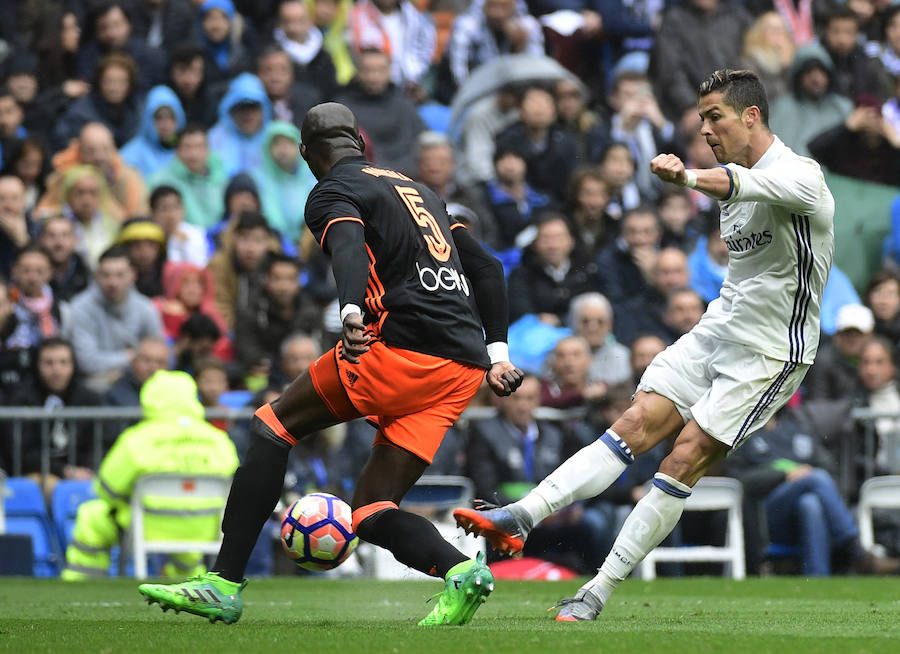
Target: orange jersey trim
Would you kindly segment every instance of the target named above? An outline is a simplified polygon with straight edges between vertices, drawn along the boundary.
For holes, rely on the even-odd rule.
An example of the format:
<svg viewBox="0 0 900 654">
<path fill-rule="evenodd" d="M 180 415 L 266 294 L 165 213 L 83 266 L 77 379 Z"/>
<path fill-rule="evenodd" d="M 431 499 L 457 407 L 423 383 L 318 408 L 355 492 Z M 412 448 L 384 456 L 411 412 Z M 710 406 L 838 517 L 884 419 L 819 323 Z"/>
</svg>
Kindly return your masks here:
<svg viewBox="0 0 900 654">
<path fill-rule="evenodd" d="M 329 228 L 335 223 L 345 221 L 350 221 L 357 222 L 364 226 L 363 220 L 355 217 L 339 217 L 331 220 L 327 223 L 320 240 L 320 247 L 324 247 L 325 237 Z"/>
<path fill-rule="evenodd" d="M 457 228 L 466 228 L 465 224 L 461 222 L 457 222 L 450 225 L 450 227 L 451 231 Z"/>
<path fill-rule="evenodd" d="M 369 278 L 367 286 L 367 293 L 366 302 L 371 313 L 376 314 L 385 313 L 385 308 L 382 301 L 385 294 L 385 289 L 376 271 L 375 266 L 376 260 L 370 247 L 366 243 L 366 248 L 369 259 Z"/>
</svg>

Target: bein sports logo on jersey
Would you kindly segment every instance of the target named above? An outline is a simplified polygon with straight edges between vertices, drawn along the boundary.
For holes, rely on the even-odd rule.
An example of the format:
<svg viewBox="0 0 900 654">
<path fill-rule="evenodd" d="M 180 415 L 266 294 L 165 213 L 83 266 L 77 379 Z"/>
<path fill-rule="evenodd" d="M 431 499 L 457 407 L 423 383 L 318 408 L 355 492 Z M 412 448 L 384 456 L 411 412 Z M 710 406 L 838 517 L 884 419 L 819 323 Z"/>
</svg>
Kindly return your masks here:
<svg viewBox="0 0 900 654">
<path fill-rule="evenodd" d="M 416 261 L 416 266 L 421 286 L 426 290 L 430 292 L 435 292 L 440 289 L 450 291 L 461 291 L 465 296 L 469 297 L 469 286 L 465 276 L 453 268 L 446 266 L 439 266 L 437 269 L 426 266 L 422 266 Z"/>
</svg>

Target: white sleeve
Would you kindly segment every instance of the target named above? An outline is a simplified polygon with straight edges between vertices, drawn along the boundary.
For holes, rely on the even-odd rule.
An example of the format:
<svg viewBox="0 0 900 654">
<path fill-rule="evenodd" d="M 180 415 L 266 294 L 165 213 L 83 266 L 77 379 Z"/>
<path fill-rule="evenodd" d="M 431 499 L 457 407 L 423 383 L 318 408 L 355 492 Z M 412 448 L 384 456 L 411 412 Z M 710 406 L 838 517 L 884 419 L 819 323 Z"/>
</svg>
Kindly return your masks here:
<svg viewBox="0 0 900 654">
<path fill-rule="evenodd" d="M 721 201 L 724 203 L 752 201 L 783 206 L 807 213 L 815 211 L 821 198 L 824 179 L 822 172 L 816 163 L 810 160 L 797 158 L 778 163 L 768 168 L 757 170 L 749 169 L 732 163 L 724 167 L 731 173 L 734 188 L 729 197 Z"/>
</svg>

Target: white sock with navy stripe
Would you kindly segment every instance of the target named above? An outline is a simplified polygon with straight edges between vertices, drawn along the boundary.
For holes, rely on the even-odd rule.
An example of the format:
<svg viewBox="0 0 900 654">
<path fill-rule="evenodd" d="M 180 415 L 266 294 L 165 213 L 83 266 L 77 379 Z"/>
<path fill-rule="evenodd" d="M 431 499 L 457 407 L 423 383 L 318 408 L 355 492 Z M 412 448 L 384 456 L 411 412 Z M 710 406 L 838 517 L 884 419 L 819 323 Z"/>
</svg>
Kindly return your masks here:
<svg viewBox="0 0 900 654">
<path fill-rule="evenodd" d="M 533 526 L 554 512 L 567 506 L 575 501 L 591 498 L 601 493 L 614 482 L 634 459 L 630 449 L 613 430 L 607 430 L 599 439 L 577 452 L 546 477 L 538 486 L 513 505 L 526 511 L 531 517 Z"/>
<path fill-rule="evenodd" d="M 581 589 L 586 592 L 586 601 L 592 603 L 599 610 L 619 583 L 626 578 L 640 561 L 664 540 L 678 522 L 683 512 L 687 497 L 691 495 L 691 488 L 669 476 L 659 472 L 654 476 L 652 488 L 637 504 L 629 515 L 598 574 Z"/>
</svg>

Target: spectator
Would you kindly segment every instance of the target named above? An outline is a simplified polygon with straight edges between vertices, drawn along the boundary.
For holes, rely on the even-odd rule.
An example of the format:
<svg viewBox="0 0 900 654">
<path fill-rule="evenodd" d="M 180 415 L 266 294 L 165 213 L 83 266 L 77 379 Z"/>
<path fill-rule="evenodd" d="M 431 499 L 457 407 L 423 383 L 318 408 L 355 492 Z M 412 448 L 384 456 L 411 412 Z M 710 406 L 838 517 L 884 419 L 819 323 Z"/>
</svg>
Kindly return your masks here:
<svg viewBox="0 0 900 654">
<path fill-rule="evenodd" d="M 264 266 L 264 279 L 261 293 L 252 298 L 248 307 L 237 310 L 235 322 L 235 341 L 237 361 L 247 370 L 258 370 L 267 376 L 278 361 L 282 341 L 290 334 L 297 331 L 312 332 L 320 327 L 321 319 L 318 308 L 303 292 L 299 280 L 300 269 L 296 259 L 285 255 L 270 255 Z"/>
<path fill-rule="evenodd" d="M 779 96 L 788 91 L 789 73 L 794 57 L 795 45 L 788 22 L 781 14 L 774 10 L 761 13 L 744 35 L 743 52 L 740 61 L 741 68 L 749 69 L 758 74 L 765 89 L 767 98 L 770 104 Z"/>
<path fill-rule="evenodd" d="M 299 155 L 300 132 L 293 124 L 277 120 L 269 124 L 263 137 L 263 154 L 261 167 L 252 172 L 258 188 L 263 212 L 271 228 L 293 243 L 298 243 L 304 227 L 304 211 L 307 196 L 317 182 L 305 161 Z"/>
<path fill-rule="evenodd" d="M 365 130 L 378 154 L 378 165 L 409 175 L 415 175 L 415 143 L 418 136 L 426 127 L 419 115 L 416 107 L 390 79 L 390 55 L 377 50 L 366 50 L 358 55 L 356 76 L 338 97 L 338 101 L 349 107 L 357 118 L 360 126 Z"/>
<path fill-rule="evenodd" d="M 527 373 L 519 389 L 513 395 L 494 401 L 498 411 L 493 417 L 472 422 L 467 452 L 468 476 L 474 480 L 476 496 L 500 503 L 513 501 L 521 497 L 541 479 L 541 473 L 554 469 L 570 452 L 572 444 L 557 424 L 534 418 L 540 399 L 540 382 L 533 376 Z M 592 570 L 606 553 L 601 546 L 608 538 L 608 526 L 588 509 L 577 504 L 546 519 L 531 532 L 525 548 L 525 555 L 556 560 L 575 567 L 584 574 Z"/>
<path fill-rule="evenodd" d="M 900 277 L 894 270 L 882 270 L 875 273 L 870 279 L 864 295 L 866 304 L 872 311 L 874 318 L 874 333 L 887 338 L 896 348 L 900 341 Z"/>
<path fill-rule="evenodd" d="M 193 375 L 199 364 L 213 357 L 213 351 L 223 335 L 213 319 L 205 314 L 197 312 L 189 316 L 187 320 L 182 324 L 178 337 L 174 343 L 175 367 L 179 370 L 187 372 Z"/>
<path fill-rule="evenodd" d="M 163 296 L 155 298 L 154 302 L 162 320 L 165 337 L 171 342 L 176 341 L 180 335 L 182 326 L 194 314 L 201 313 L 212 319 L 222 334 L 213 347 L 214 354 L 219 357 L 231 359 L 230 343 L 227 337 L 227 328 L 224 320 L 216 308 L 214 301 L 215 290 L 213 280 L 209 270 L 201 269 L 191 263 L 176 263 L 168 262 L 163 269 Z"/>
<path fill-rule="evenodd" d="M 166 240 L 166 260 L 175 263 L 187 262 L 198 266 L 205 267 L 209 259 L 206 235 L 203 230 L 184 221 L 184 208 L 181 195 L 175 187 L 161 184 L 155 188 L 150 197 L 151 218 L 162 230 Z"/>
<path fill-rule="evenodd" d="M 492 159 L 495 153 L 495 136 L 518 119 L 517 107 L 521 93 L 518 85 L 510 83 L 503 85 L 495 94 L 474 102 L 462 119 L 459 129 L 459 141 L 456 146 L 459 153 L 459 182 L 464 185 L 487 182 L 493 177 Z"/>
<path fill-rule="evenodd" d="M 524 252 L 521 266 L 510 272 L 509 281 L 510 321 L 514 322 L 526 314 L 536 314 L 542 322 L 556 326 L 562 324 L 569 312 L 569 303 L 573 297 L 597 288 L 599 267 L 575 250 L 575 243 L 568 223 L 563 215 L 552 211 L 545 211 L 538 222 L 536 235 L 533 242 Z"/>
<path fill-rule="evenodd" d="M 121 154 L 124 161 L 137 169 L 143 177 L 148 177 L 159 169 L 167 165 L 174 157 L 178 131 L 184 127 L 185 117 L 181 104 L 174 92 L 166 86 L 158 86 L 151 89 L 144 105 L 142 122 L 138 134 L 122 148 Z"/>
<path fill-rule="evenodd" d="M 209 133 L 209 148 L 223 160 L 227 177 L 239 172 L 252 170 L 261 166 L 263 133 L 271 118 L 271 106 L 262 84 L 258 78 L 248 73 L 242 73 L 232 81 L 225 96 L 219 104 L 218 121 Z"/>
<path fill-rule="evenodd" d="M 181 44 L 192 41 L 194 37 L 194 9 L 188 0 L 135 0 L 131 5 L 129 15 L 132 25 L 132 32 L 138 39 L 142 39 L 148 46 L 168 53 Z"/>
<path fill-rule="evenodd" d="M 72 167 L 80 165 L 94 166 L 103 173 L 106 182 L 112 195 L 111 202 L 107 210 L 111 216 L 120 221 L 130 216 L 146 214 L 146 190 L 140 173 L 134 168 L 124 162 L 116 148 L 111 130 L 101 123 L 91 121 L 81 128 L 77 142 L 53 156 L 52 161 L 54 173 L 48 180 L 46 193 L 37 206 L 39 210 L 57 210 L 64 202 L 62 190 L 62 180 Z"/>
<path fill-rule="evenodd" d="M 591 364 L 589 374 L 590 378 L 610 386 L 631 381 L 630 353 L 627 347 L 617 342 L 613 335 L 614 317 L 612 305 L 603 295 L 595 292 L 589 292 L 573 297 L 570 306 L 570 315 L 568 323 L 577 335 L 585 339 L 591 350 Z"/>
<path fill-rule="evenodd" d="M 93 285 L 73 299 L 71 306 L 71 337 L 80 368 L 89 375 L 88 385 L 99 392 L 103 392 L 123 374 L 134 355 L 134 349 L 141 340 L 148 336 L 162 337 L 162 325 L 158 314 L 150 301 L 134 289 L 135 273 L 125 249 L 115 246 L 105 251 L 100 257 Z"/>
<path fill-rule="evenodd" d="M 78 51 L 77 62 L 78 76 L 83 80 L 91 79 L 101 60 L 113 53 L 124 53 L 131 61 L 135 73 L 132 79 L 132 88 L 142 94 L 147 92 L 151 87 L 162 82 L 162 74 L 165 57 L 164 52 L 149 46 L 143 39 L 132 37 L 132 28 L 125 5 L 121 0 L 103 1 L 95 3 L 95 9 L 88 15 L 86 32 L 87 38 Z M 120 145 L 127 139 L 119 140 Z"/>
<path fill-rule="evenodd" d="M 727 460 L 729 470 L 742 481 L 746 495 L 763 500 L 769 540 L 773 544 L 799 546 L 803 576 L 831 576 L 833 558 L 845 561 L 840 573 L 855 572 L 885 574 L 900 570 L 900 561 L 865 553 L 859 542 L 859 529 L 852 513 L 841 496 L 828 468 L 833 464 L 816 435 L 808 433 L 808 427 L 802 424 L 787 410 L 782 410 L 766 426 L 755 433 L 752 441 Z"/>
<path fill-rule="evenodd" d="M 630 346 L 631 354 L 630 361 L 632 369 L 632 380 L 635 388 L 638 386 L 641 378 L 654 357 L 666 348 L 666 343 L 658 336 L 650 334 L 642 334 L 637 337 Z"/>
<path fill-rule="evenodd" d="M 453 217 L 455 211 L 461 212 L 470 211 L 475 217 L 474 224 L 468 226 L 474 235 L 481 240 L 491 242 L 495 240 L 496 227 L 482 196 L 477 188 L 470 188 L 457 184 L 454 180 L 455 164 L 453 151 L 449 138 L 443 134 L 433 131 L 425 131 L 418 136 L 416 149 L 417 171 L 415 178 L 433 190 L 447 205 L 449 214 Z"/>
<path fill-rule="evenodd" d="M 264 259 L 271 246 L 270 239 L 271 233 L 265 218 L 259 213 L 245 212 L 238 215 L 234 228 L 232 242 L 221 249 L 211 259 L 208 268 L 213 276 L 215 284 L 215 304 L 230 329 L 234 326 L 236 312 L 249 307 L 252 300 L 258 296 L 262 285 L 260 270 Z"/>
<path fill-rule="evenodd" d="M 359 0 L 350 12 L 348 24 L 351 46 L 356 53 L 369 49 L 375 49 L 389 54 L 391 58 L 391 81 L 419 102 L 427 95 L 422 87 L 423 79 L 428 72 L 434 55 L 436 43 L 436 32 L 431 15 L 419 11 L 410 0 Z"/>
<path fill-rule="evenodd" d="M 334 62 L 323 38 L 323 34 L 313 22 L 306 4 L 298 0 L 287 0 L 278 5 L 277 24 L 273 34 L 274 40 L 289 56 L 294 68 L 294 77 L 299 81 L 315 87 L 323 100 L 331 100 L 336 94 L 338 89 Z M 317 12 L 323 8 L 316 7 Z"/>
<path fill-rule="evenodd" d="M 116 238 L 120 227 L 113 201 L 104 176 L 96 167 L 88 165 L 76 165 L 68 170 L 62 178 L 62 196 L 65 203 L 61 212 L 73 222 L 78 246 L 78 251 L 93 269 L 100 255 Z"/>
<path fill-rule="evenodd" d="M 166 258 L 166 240 L 165 233 L 159 225 L 147 218 L 135 218 L 127 221 L 123 225 L 117 238 L 116 243 L 125 247 L 132 266 L 136 274 L 135 289 L 151 299 L 163 294 L 162 277 L 162 271 Z"/>
<path fill-rule="evenodd" d="M 690 272 L 690 285 L 701 297 L 704 303 L 708 303 L 719 297 L 721 288 L 727 273 L 729 258 L 729 248 L 728 241 L 723 239 L 719 225 L 717 220 L 708 234 L 699 238 L 688 260 Z"/>
<path fill-rule="evenodd" d="M 805 46 L 816 40 L 817 32 L 824 24 L 828 11 L 832 8 L 834 3 L 829 0 L 813 0 L 805 5 L 799 0 L 794 0 L 790 2 L 782 2 L 778 0 L 746 0 L 745 4 L 748 10 L 754 15 L 759 15 L 768 11 L 777 11 L 788 24 L 790 35 L 795 45 L 800 46 Z"/>
<path fill-rule="evenodd" d="M 632 155 L 634 168 L 633 178 L 641 197 L 644 201 L 655 201 L 662 184 L 657 176 L 651 174 L 649 163 L 658 153 L 663 152 L 680 154 L 682 149 L 677 139 L 675 126 L 662 114 L 649 81 L 642 72 L 624 71 L 615 78 L 609 102 L 614 112 L 609 123 L 609 139 L 627 145 Z"/>
<path fill-rule="evenodd" d="M 609 199 L 606 210 L 614 220 L 621 221 L 625 213 L 637 208 L 642 203 L 639 189 L 634 180 L 635 168 L 634 156 L 627 144 L 620 142 L 611 142 L 604 151 L 599 162 L 601 172 L 609 190 Z"/>
<path fill-rule="evenodd" d="M 12 261 L 17 251 L 28 244 L 32 225 L 25 208 L 25 187 L 21 180 L 13 176 L 0 176 L 0 277 L 8 277 Z"/>
<path fill-rule="evenodd" d="M 22 459 L 22 474 L 42 484 L 45 495 L 49 497 L 59 479 L 91 479 L 93 465 L 91 424 L 86 421 L 77 423 L 77 427 L 62 420 L 53 420 L 50 424 L 47 445 L 49 452 L 49 475 L 43 476 L 42 452 L 44 440 L 39 422 L 28 422 L 22 425 L 21 453 Z M 3 402 L 6 406 L 39 407 L 50 410 L 66 406 L 87 407 L 99 405 L 99 397 L 82 385 L 76 373 L 75 356 L 71 342 L 54 336 L 43 341 L 37 347 L 34 358 L 33 374 L 27 382 L 13 389 Z M 5 443 L 12 444 L 11 423 L 4 421 L 1 427 Z M 75 454 L 74 460 L 69 456 L 72 450 Z"/>
<path fill-rule="evenodd" d="M 618 235 L 618 223 L 606 212 L 610 197 L 609 186 L 599 166 L 592 165 L 577 167 L 571 175 L 567 199 L 568 213 L 571 217 L 577 246 L 593 258 Z"/>
<path fill-rule="evenodd" d="M 664 325 L 673 337 L 673 341 L 678 339 L 698 324 L 706 309 L 707 304 L 695 290 L 686 287 L 671 290 L 667 296 L 665 312 L 662 320 Z"/>
<path fill-rule="evenodd" d="M 12 271 L 13 286 L 9 294 L 13 302 L 13 312 L 16 318 L 16 327 L 6 339 L 6 346 L 11 348 L 31 349 L 44 340 L 59 336 L 63 322 L 58 300 L 54 298 L 49 282 L 51 278 L 51 263 L 48 255 L 36 246 L 32 245 L 21 250 L 16 256 Z"/>
<path fill-rule="evenodd" d="M 140 124 L 140 97 L 136 90 L 136 68 L 133 60 L 126 54 L 113 53 L 104 57 L 98 65 L 91 91 L 71 104 L 56 126 L 53 135 L 53 143 L 58 148 L 65 148 L 84 125 L 90 122 L 100 122 L 111 130 L 117 147 L 121 147 L 137 134 Z"/>
<path fill-rule="evenodd" d="M 659 336 L 667 345 L 673 343 L 681 334 L 670 327 L 666 322 L 667 300 L 673 291 L 687 287 L 690 279 L 687 258 L 684 253 L 676 248 L 664 248 L 656 254 L 651 268 L 648 287 L 644 291 L 628 297 L 618 310 L 619 319 L 615 328 L 616 338 L 626 344 L 631 344 L 640 334 L 653 334 Z"/>
<path fill-rule="evenodd" d="M 4 167 L 8 165 L 11 153 L 17 143 L 27 136 L 27 131 L 23 125 L 25 115 L 21 104 L 9 90 L 0 89 L 0 166 Z"/>
<path fill-rule="evenodd" d="M 689 188 L 668 185 L 662 189 L 658 202 L 657 208 L 662 228 L 661 247 L 675 247 L 687 253 L 693 251 L 699 236 L 698 222 L 701 222 L 696 208 L 692 202 Z"/>
<path fill-rule="evenodd" d="M 488 182 L 485 188 L 488 208 L 490 212 L 489 223 L 496 228 L 486 235 L 489 243 L 498 249 L 506 250 L 517 246 L 517 239 L 522 232 L 534 224 L 535 213 L 549 204 L 549 198 L 531 187 L 526 181 L 527 165 L 522 155 L 514 149 L 497 149 L 494 153 L 494 178 Z"/>
<path fill-rule="evenodd" d="M 894 347 L 886 338 L 878 336 L 866 338 L 860 347 L 858 377 L 866 407 L 876 411 L 896 413 L 900 410 L 900 393 L 898 389 Z M 875 420 L 875 429 L 877 440 L 875 459 L 876 474 L 900 474 L 900 422 L 895 418 L 883 417 Z"/>
<path fill-rule="evenodd" d="M 279 382 L 281 386 L 285 386 L 308 370 L 311 365 L 322 355 L 322 348 L 319 342 L 312 336 L 302 332 L 297 332 L 284 338 L 281 344 L 275 379 Z"/>
<path fill-rule="evenodd" d="M 887 73 L 895 78 L 900 76 L 900 7 L 891 4 L 885 13 L 883 26 L 884 32 L 879 54 L 879 59 L 883 68 Z"/>
<path fill-rule="evenodd" d="M 51 265 L 51 274 L 49 284 L 55 299 L 60 302 L 67 302 L 87 287 L 91 278 L 90 270 L 82 257 L 76 250 L 78 244 L 73 222 L 64 215 L 58 214 L 47 217 L 42 223 L 36 241 L 49 258 Z"/>
<path fill-rule="evenodd" d="M 527 182 L 536 190 L 556 200 L 562 200 L 575 161 L 576 147 L 574 140 L 557 124 L 555 99 L 549 90 L 537 86 L 529 88 L 522 94 L 519 106 L 519 119 L 496 136 L 497 150 L 515 150 L 527 161 Z"/>
<path fill-rule="evenodd" d="M 58 112 L 52 112 L 51 107 L 42 104 L 48 98 L 41 98 L 41 103 L 38 102 L 40 87 L 38 76 L 38 60 L 29 53 L 23 52 L 9 58 L 5 63 L 5 87 L 18 103 L 23 113 L 23 119 L 21 125 L 27 136 L 29 134 L 33 137 L 41 137 Z M 51 101 L 46 105 L 53 105 Z"/>
<path fill-rule="evenodd" d="M 809 370 L 805 382 L 807 399 L 839 400 L 859 395 L 859 377 L 857 373 L 861 353 L 867 337 L 872 333 L 874 326 L 874 317 L 871 310 L 860 304 L 842 306 L 838 313 L 835 333 L 830 341 L 825 341 L 820 345 L 815 362 Z"/>
<path fill-rule="evenodd" d="M 6 346 L 6 340 L 16 329 L 18 322 L 14 313 L 8 286 L 4 279 L 0 277 L 0 402 L 5 404 L 11 392 L 16 391 L 27 377 L 32 365 L 31 351 L 17 348 L 10 348 Z M 0 445 L 0 462 L 5 458 L 4 448 Z M 7 465 L 11 462 L 6 458 Z"/>
<path fill-rule="evenodd" d="M 575 80 L 565 78 L 555 82 L 554 93 L 559 126 L 575 141 L 575 156 L 577 162 L 596 162 L 605 147 L 608 137 L 598 114 L 587 107 L 588 91 Z"/>
<path fill-rule="evenodd" d="M 865 98 L 852 110 L 844 122 L 818 135 L 808 145 L 811 156 L 834 173 L 881 184 L 894 185 L 900 176 L 900 135 L 882 115 L 879 103 L 873 98 Z"/>
<path fill-rule="evenodd" d="M 622 221 L 621 236 L 600 252 L 596 259 L 596 265 L 601 272 L 601 291 L 612 303 L 614 307 L 642 294 L 647 290 L 658 250 L 661 234 L 658 217 L 650 206 L 641 206 L 627 212 Z M 617 310 L 621 319 L 622 314 Z"/>
<path fill-rule="evenodd" d="M 168 79 L 168 85 L 176 94 L 184 110 L 186 123 L 199 125 L 208 130 L 215 122 L 217 104 L 206 78 L 206 66 L 202 50 L 194 43 L 183 43 L 174 49 L 170 57 Z"/>
<path fill-rule="evenodd" d="M 228 179 L 222 159 L 216 153 L 211 151 L 205 130 L 197 125 L 189 125 L 179 133 L 175 156 L 169 164 L 150 177 L 148 186 L 155 189 L 164 186 L 171 186 L 179 192 L 184 212 L 184 221 L 190 225 L 206 229 L 213 226 L 221 219 L 224 209 L 223 196 Z"/>
<path fill-rule="evenodd" d="M 225 408 L 220 401 L 221 396 L 229 391 L 228 378 L 224 362 L 214 357 L 210 357 L 199 361 L 194 368 L 193 375 L 196 381 L 200 402 L 205 409 Z M 227 420 L 221 418 L 209 420 L 211 424 L 217 428 L 225 430 L 228 425 Z"/>
<path fill-rule="evenodd" d="M 827 18 L 823 34 L 822 45 L 831 57 L 834 66 L 833 77 L 833 87 L 836 92 L 848 98 L 856 104 L 864 97 L 880 99 L 884 94 L 886 82 L 881 76 L 877 63 L 868 57 L 859 41 L 860 34 L 859 19 L 855 12 L 847 6 L 838 4 L 832 9 Z"/>
<path fill-rule="evenodd" d="M 249 71 L 252 65 L 246 25 L 236 19 L 234 6 L 231 0 L 205 0 L 199 6 L 197 16 L 199 24 L 199 43 L 204 54 L 205 68 L 205 76 L 212 87 L 223 87 L 240 74 Z"/>
<path fill-rule="evenodd" d="M 236 221 L 242 212 L 261 212 L 262 206 L 258 188 L 252 176 L 247 173 L 239 173 L 230 179 L 224 193 L 224 214 L 221 218 L 220 222 L 208 230 L 207 235 L 214 249 L 218 250 L 227 246 L 232 237 Z M 271 232 L 270 237 L 275 244 L 279 243 L 279 236 Z"/>
<path fill-rule="evenodd" d="M 587 341 L 579 336 L 569 336 L 561 339 L 557 342 L 547 360 L 549 371 L 546 380 L 541 382 L 540 405 L 560 409 L 565 409 L 584 406 L 588 403 L 602 400 L 610 386 L 606 383 L 592 378 L 590 372 L 592 365 L 591 349 Z"/>
<path fill-rule="evenodd" d="M 65 9 L 61 6 L 50 5 L 43 17 L 44 19 L 34 35 L 34 50 L 39 63 L 38 78 L 41 83 L 41 100 L 45 102 L 51 99 L 58 111 L 70 101 L 82 96 L 90 90 L 89 84 L 78 76 L 77 59 L 82 32 L 79 19 L 75 12 Z"/>
<path fill-rule="evenodd" d="M 651 59 L 651 76 L 655 85 L 657 98 L 671 120 L 678 121 L 683 134 L 691 134 L 700 126 L 696 108 L 697 100 L 696 92 L 700 83 L 709 73 L 710 61 L 718 68 L 734 68 L 738 62 L 745 34 L 753 19 L 740 4 L 729 0 L 687 0 L 687 2 L 670 7 L 664 14 L 656 39 Z"/>
<path fill-rule="evenodd" d="M 349 13 L 352 7 L 352 0 L 307 0 L 306 4 L 310 11 L 315 25 L 324 35 L 323 48 L 331 55 L 335 68 L 337 85 L 346 85 L 355 74 L 355 68 L 345 35 Z"/>
<path fill-rule="evenodd" d="M 815 136 L 844 122 L 853 107 L 853 102 L 833 90 L 833 66 L 830 55 L 819 45 L 812 44 L 797 50 L 791 69 L 791 90 L 773 101 L 771 108 L 770 127 L 793 151 L 804 156 L 809 156 L 808 144 Z"/>
<path fill-rule="evenodd" d="M 215 428 L 203 420 L 203 408 L 197 398 L 197 386 L 189 376 L 178 372 L 158 371 L 144 384 L 140 396 L 145 419 L 123 432 L 101 464 L 95 486 L 98 498 L 83 503 L 79 508 L 72 539 L 66 553 L 66 567 L 62 574 L 63 580 L 78 581 L 107 575 L 110 567 L 110 549 L 118 543 L 120 533 L 131 525 L 128 505 L 135 482 L 143 475 L 161 472 L 231 476 L 239 462 L 234 446 L 225 432 Z M 186 540 L 215 537 L 219 528 L 219 508 L 208 511 L 208 499 L 179 499 L 168 508 L 178 509 L 178 516 L 148 513 L 144 521 L 146 537 L 159 540 Z M 162 568 L 162 575 L 173 576 L 204 569 L 201 553 L 188 552 L 169 554 L 169 560 Z"/>
<path fill-rule="evenodd" d="M 25 203 L 26 211 L 31 212 L 36 206 L 39 200 L 46 190 L 46 183 L 49 172 L 49 159 L 46 149 L 42 143 L 30 137 L 15 144 L 11 149 L 9 163 L 0 173 L 0 175 L 11 175 L 19 178 L 25 186 Z"/>
<path fill-rule="evenodd" d="M 544 43 L 540 25 L 534 17 L 528 14 L 525 4 L 514 0 L 481 0 L 474 3 L 454 20 L 446 53 L 453 82 L 459 87 L 467 78 L 472 70 L 502 54 L 524 53 L 538 55 L 544 55 Z"/>
<path fill-rule="evenodd" d="M 320 91 L 310 82 L 296 80 L 290 56 L 279 46 L 275 45 L 263 50 L 257 58 L 257 75 L 262 83 L 271 104 L 274 119 L 287 122 L 299 127 L 307 111 L 324 100 Z"/>
<path fill-rule="evenodd" d="M 103 394 L 103 405 L 117 407 L 133 407 L 140 406 L 140 392 L 145 382 L 158 370 L 168 370 L 171 363 L 171 349 L 164 339 L 156 337 L 148 337 L 141 340 L 136 347 L 134 357 L 124 374 Z"/>
</svg>

